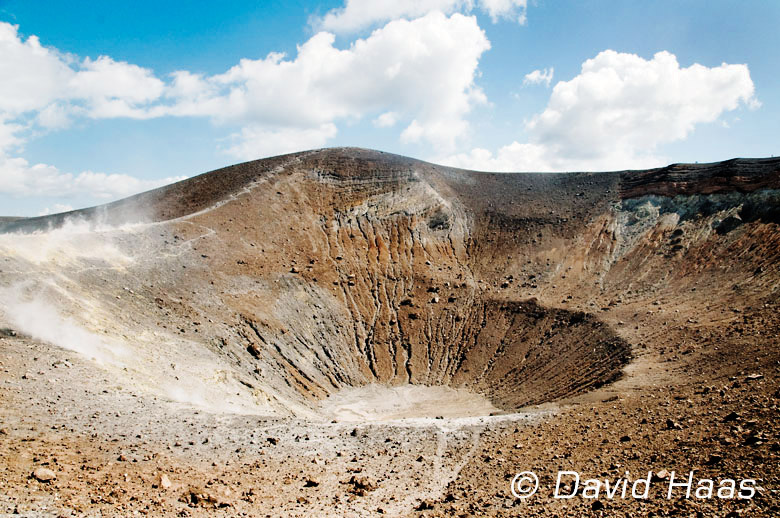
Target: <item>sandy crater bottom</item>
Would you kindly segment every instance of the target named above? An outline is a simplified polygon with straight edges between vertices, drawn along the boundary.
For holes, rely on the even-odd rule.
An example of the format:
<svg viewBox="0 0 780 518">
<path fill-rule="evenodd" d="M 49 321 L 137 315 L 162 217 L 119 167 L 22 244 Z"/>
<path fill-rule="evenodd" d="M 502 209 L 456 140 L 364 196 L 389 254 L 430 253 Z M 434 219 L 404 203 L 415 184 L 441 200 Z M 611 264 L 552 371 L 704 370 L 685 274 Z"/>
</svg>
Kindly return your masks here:
<svg viewBox="0 0 780 518">
<path fill-rule="evenodd" d="M 320 404 L 320 411 L 324 417 L 341 422 L 383 422 L 424 418 L 464 418 L 494 415 L 501 412 L 486 397 L 463 388 L 454 388 L 443 386 L 404 385 L 395 387 L 372 384 L 362 387 L 349 387 L 331 395 Z"/>
</svg>

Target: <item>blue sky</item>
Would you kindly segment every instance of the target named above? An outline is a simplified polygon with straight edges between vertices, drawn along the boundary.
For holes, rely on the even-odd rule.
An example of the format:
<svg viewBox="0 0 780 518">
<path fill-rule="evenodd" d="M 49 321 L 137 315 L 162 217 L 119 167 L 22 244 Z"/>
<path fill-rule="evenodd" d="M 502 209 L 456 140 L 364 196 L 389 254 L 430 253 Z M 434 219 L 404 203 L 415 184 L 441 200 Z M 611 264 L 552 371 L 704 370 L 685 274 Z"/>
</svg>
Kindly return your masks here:
<svg viewBox="0 0 780 518">
<path fill-rule="evenodd" d="M 602 170 L 652 167 L 682 161 L 715 161 L 740 156 L 777 155 L 780 85 L 778 72 L 780 2 L 672 1 L 379 0 L 316 2 L 48 2 L 0 1 L 0 155 L 0 215 L 35 215 L 98 204 L 226 165 L 280 153 L 326 146 L 370 147 L 467 168 L 510 171 Z"/>
</svg>

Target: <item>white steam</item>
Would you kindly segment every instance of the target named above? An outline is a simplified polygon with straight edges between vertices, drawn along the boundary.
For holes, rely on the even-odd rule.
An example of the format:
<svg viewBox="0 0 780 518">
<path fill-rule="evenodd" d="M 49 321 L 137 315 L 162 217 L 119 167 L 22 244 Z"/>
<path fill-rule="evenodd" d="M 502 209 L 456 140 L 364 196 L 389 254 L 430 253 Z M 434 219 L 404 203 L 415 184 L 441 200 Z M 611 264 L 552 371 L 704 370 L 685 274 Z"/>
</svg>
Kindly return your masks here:
<svg viewBox="0 0 780 518">
<path fill-rule="evenodd" d="M 30 296 L 25 294 L 22 287 L 0 289 L 0 300 L 6 319 L 17 330 L 32 337 L 78 353 L 104 364 L 120 365 L 122 357 L 127 357 L 129 353 L 121 344 L 109 341 L 81 327 L 68 317 L 63 317 L 52 304 L 47 301 L 42 293 Z"/>
<path fill-rule="evenodd" d="M 94 361 L 126 385 L 143 392 L 216 413 L 275 414 L 273 399 L 259 389 L 248 390 L 229 364 L 200 342 L 188 340 L 160 326 L 159 319 L 149 300 L 132 290 L 140 283 L 153 283 L 148 265 L 165 264 L 169 256 L 160 253 L 156 229 L 154 238 L 150 240 L 150 230 L 154 223 L 137 223 L 117 227 L 103 224 L 96 218 L 89 220 L 71 218 L 58 227 L 27 233 L 0 233 L 0 327 L 8 326 L 23 334 Z"/>
<path fill-rule="evenodd" d="M 110 235 L 117 231 L 127 231 L 138 225 L 129 225 L 121 227 L 110 227 L 86 220 L 69 219 L 61 227 L 29 233 L 20 233 L 0 234 L 0 256 L 24 260 L 37 265 L 48 263 L 60 266 L 81 261 L 103 261 L 120 266 L 126 266 L 132 259 L 117 248 Z"/>
</svg>

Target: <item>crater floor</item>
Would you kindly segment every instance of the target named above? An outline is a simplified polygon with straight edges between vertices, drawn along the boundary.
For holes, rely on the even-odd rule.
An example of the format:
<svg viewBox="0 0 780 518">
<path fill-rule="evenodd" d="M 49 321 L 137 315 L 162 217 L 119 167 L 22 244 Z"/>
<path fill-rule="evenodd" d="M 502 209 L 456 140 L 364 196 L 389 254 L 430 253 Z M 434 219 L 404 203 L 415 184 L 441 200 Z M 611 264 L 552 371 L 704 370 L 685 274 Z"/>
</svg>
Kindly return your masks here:
<svg viewBox="0 0 780 518">
<path fill-rule="evenodd" d="M 442 418 L 470 418 L 494 415 L 501 412 L 486 397 L 464 389 L 456 389 L 440 386 L 404 385 L 393 387 L 382 385 L 369 385 L 361 387 L 348 388 L 335 393 L 320 403 L 320 409 L 323 416 L 341 422 L 382 422 L 420 420 Z"/>
</svg>

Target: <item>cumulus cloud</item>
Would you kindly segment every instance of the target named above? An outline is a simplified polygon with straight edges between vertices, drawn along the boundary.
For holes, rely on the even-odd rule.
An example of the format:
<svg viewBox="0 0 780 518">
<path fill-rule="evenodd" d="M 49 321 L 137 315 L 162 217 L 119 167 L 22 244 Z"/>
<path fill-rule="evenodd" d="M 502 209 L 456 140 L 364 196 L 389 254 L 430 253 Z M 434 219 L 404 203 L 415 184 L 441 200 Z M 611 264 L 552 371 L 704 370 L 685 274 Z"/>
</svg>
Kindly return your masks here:
<svg viewBox="0 0 780 518">
<path fill-rule="evenodd" d="M 527 143 L 512 142 L 511 144 L 501 147 L 495 154 L 490 150 L 482 148 L 475 148 L 468 152 L 456 154 L 436 159 L 434 161 L 455 167 L 482 171 L 501 172 L 527 171 L 542 172 L 551 172 L 555 170 L 549 161 L 548 150 L 542 145 Z"/>
<path fill-rule="evenodd" d="M 172 177 L 154 180 L 142 180 L 125 174 L 109 174 L 86 171 L 78 174 L 64 173 L 53 166 L 45 164 L 30 164 L 23 158 L 0 158 L 0 193 L 19 197 L 36 195 L 41 196 L 65 198 L 87 194 L 99 200 L 107 200 L 123 197 L 181 180 L 187 177 Z"/>
<path fill-rule="evenodd" d="M 46 216 L 52 214 L 62 213 L 67 212 L 74 210 L 73 206 L 66 204 L 55 203 L 53 206 L 44 208 L 43 210 L 38 213 L 38 216 Z"/>
<path fill-rule="evenodd" d="M 206 76 L 182 70 L 172 74 L 170 81 L 159 80 L 150 70 L 103 56 L 71 64 L 54 51 L 42 47 L 34 36 L 23 42 L 14 26 L 0 23 L 0 43 L 11 51 L 0 55 L 0 70 L 5 76 L 19 80 L 0 82 L 0 119 L 7 122 L 20 113 L 35 111 L 42 127 L 63 127 L 70 116 L 147 118 L 163 116 L 203 116 L 222 124 L 246 125 L 248 134 L 257 133 L 257 126 L 283 133 L 323 133 L 323 126 L 342 120 L 354 121 L 370 115 L 393 112 L 396 122 L 404 119 L 414 126 L 409 134 L 442 146 L 449 146 L 468 129 L 464 117 L 476 103 L 486 102 L 483 92 L 474 84 L 479 58 L 491 46 L 475 18 L 456 13 L 449 16 L 435 11 L 413 20 L 395 20 L 342 50 L 334 46 L 335 35 L 321 31 L 299 46 L 294 59 L 275 52 L 261 59 L 243 59 L 224 73 Z M 440 137 L 434 129 L 438 127 L 458 128 Z M 384 116 L 381 124 L 388 124 L 388 116 Z"/>
<path fill-rule="evenodd" d="M 42 127 L 48 129 L 62 129 L 67 127 L 70 125 L 71 119 L 72 108 L 59 103 L 52 103 L 39 111 L 35 121 Z"/>
<path fill-rule="evenodd" d="M 179 72 L 168 95 L 173 101 L 170 111 L 176 115 L 207 116 L 218 122 L 262 126 L 261 130 L 249 127 L 245 132 L 253 143 L 245 149 L 256 147 L 255 133 L 268 137 L 271 127 L 279 137 L 278 142 L 290 140 L 284 136 L 296 135 L 292 140 L 309 140 L 315 135 L 336 135 L 330 126 L 340 120 L 355 121 L 369 114 L 393 112 L 392 121 L 407 120 L 406 140 L 411 141 L 425 140 L 438 148 L 450 148 L 469 130 L 465 117 L 474 105 L 485 102 L 486 98 L 474 81 L 480 56 L 491 46 L 474 18 L 456 14 L 447 16 L 437 11 L 414 20 L 394 20 L 363 39 L 358 39 L 345 50 L 334 47 L 335 35 L 325 32 L 318 33 L 298 47 L 296 57 L 290 60 L 283 54 L 273 53 L 260 60 L 244 59 L 223 74 L 205 77 Z M 381 124 L 389 124 L 391 115 L 380 115 Z"/>
<path fill-rule="evenodd" d="M 372 121 L 373 125 L 380 128 L 385 128 L 394 126 L 398 121 L 399 116 L 396 112 L 392 111 L 387 112 L 383 113 Z"/>
<path fill-rule="evenodd" d="M 545 86 L 549 86 L 553 78 L 554 70 L 553 66 L 550 69 L 546 68 L 542 70 L 537 69 L 529 73 L 524 76 L 523 85 L 545 84 Z"/>
<path fill-rule="evenodd" d="M 480 0 L 480 7 L 488 13 L 494 23 L 500 18 L 510 19 L 514 18 L 519 24 L 524 25 L 527 20 L 526 10 L 527 8 L 527 0 Z"/>
<path fill-rule="evenodd" d="M 755 109 L 759 106 L 747 64 L 724 64 L 713 68 L 697 64 L 682 68 L 674 55 L 668 52 L 660 52 L 648 60 L 636 55 L 606 50 L 583 63 L 580 74 L 571 80 L 556 83 L 544 112 L 533 117 L 525 126 L 530 140 L 525 143 L 514 142 L 501 148 L 495 154 L 482 148 L 442 159 L 452 165 L 479 169 L 556 171 L 614 169 L 651 167 L 663 164 L 664 158 L 658 155 L 658 146 L 687 138 L 697 125 L 716 121 L 724 112 L 734 110 L 741 106 Z"/>
<path fill-rule="evenodd" d="M 85 100 L 88 104 L 88 115 L 95 118 L 113 118 L 117 117 L 146 118 L 156 115 L 149 111 L 147 105 L 160 98 L 166 85 L 149 70 L 136 65 L 115 61 L 109 57 L 102 56 L 95 60 L 85 59 L 67 85 L 68 92 L 73 98 Z"/>
<path fill-rule="evenodd" d="M 0 112 L 0 157 L 4 156 L 9 151 L 19 147 L 23 144 L 23 140 L 19 135 L 24 130 L 24 126 L 20 124 L 11 121 L 6 118 Z"/>
<path fill-rule="evenodd" d="M 501 19 L 513 19 L 524 25 L 526 21 L 527 0 L 347 0 L 344 6 L 327 12 L 323 17 L 312 18 L 312 24 L 315 28 L 336 33 L 350 33 L 401 18 L 412 19 L 424 16 L 431 12 L 439 12 L 449 14 L 457 12 L 468 13 L 477 8 L 488 14 L 494 23 Z"/>
<path fill-rule="evenodd" d="M 401 18 L 414 18 L 421 17 L 433 11 L 437 11 L 449 14 L 461 10 L 470 10 L 474 3 L 470 0 L 346 0 L 344 7 L 334 9 L 325 14 L 323 18 L 316 18 L 312 20 L 313 25 L 319 29 L 340 33 L 352 32 L 381 23 Z"/>
<path fill-rule="evenodd" d="M 331 123 L 327 123 L 315 128 L 294 128 L 272 129 L 260 126 L 249 126 L 242 128 L 241 132 L 231 136 L 232 144 L 225 150 L 229 155 L 242 160 L 249 160 L 265 156 L 295 152 L 302 150 L 324 147 L 327 141 L 337 135 L 337 127 Z"/>
<path fill-rule="evenodd" d="M 79 62 L 72 57 L 42 46 L 37 36 L 31 36 L 24 40 L 18 33 L 18 27 L 0 21 L 0 78 L 0 114 L 6 119 L 32 111 L 41 112 L 41 123 L 48 126 L 61 126 L 70 112 L 97 118 L 122 116 L 139 117 L 149 116 L 145 112 L 146 105 L 160 98 L 166 86 L 150 70 L 103 56 L 94 60 L 87 58 Z"/>
<path fill-rule="evenodd" d="M 40 109 L 63 95 L 64 87 L 73 75 L 73 71 L 64 61 L 64 57 L 55 52 L 42 46 L 37 37 L 31 36 L 24 42 L 18 35 L 16 26 L 0 22 L 0 78 L 0 113 L 9 116 L 17 115 L 27 111 Z"/>
<path fill-rule="evenodd" d="M 580 74 L 570 81 L 556 84 L 546 109 L 529 123 L 529 129 L 541 143 L 566 148 L 572 156 L 587 158 L 604 154 L 614 147 L 633 150 L 639 153 L 663 143 L 683 139 L 692 132 L 696 124 L 714 122 L 724 111 L 735 110 L 740 104 L 751 105 L 755 103 L 754 86 L 747 66 L 742 64 L 724 64 L 711 68 L 696 64 L 682 69 L 675 56 L 668 52 L 658 52 L 650 61 L 635 55 L 607 50 L 584 63 Z"/>
</svg>

